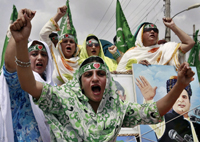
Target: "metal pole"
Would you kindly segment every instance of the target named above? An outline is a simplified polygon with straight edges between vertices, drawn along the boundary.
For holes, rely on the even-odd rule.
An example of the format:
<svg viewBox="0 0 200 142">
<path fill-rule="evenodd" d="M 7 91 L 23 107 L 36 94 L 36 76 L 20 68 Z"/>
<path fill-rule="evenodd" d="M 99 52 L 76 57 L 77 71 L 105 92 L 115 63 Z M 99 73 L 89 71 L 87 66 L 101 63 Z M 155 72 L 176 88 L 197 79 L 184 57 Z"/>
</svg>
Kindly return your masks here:
<svg viewBox="0 0 200 142">
<path fill-rule="evenodd" d="M 170 0 L 164 0 L 165 2 L 165 17 L 170 18 Z M 171 39 L 171 33 L 170 29 L 166 27 L 165 35 L 165 39 L 166 41 L 170 41 Z"/>
<path fill-rule="evenodd" d="M 172 17 L 172 19 L 177 15 L 185 11 L 188 11 L 188 9 L 184 9 L 186 10 L 183 10 L 179 12 Z"/>
</svg>

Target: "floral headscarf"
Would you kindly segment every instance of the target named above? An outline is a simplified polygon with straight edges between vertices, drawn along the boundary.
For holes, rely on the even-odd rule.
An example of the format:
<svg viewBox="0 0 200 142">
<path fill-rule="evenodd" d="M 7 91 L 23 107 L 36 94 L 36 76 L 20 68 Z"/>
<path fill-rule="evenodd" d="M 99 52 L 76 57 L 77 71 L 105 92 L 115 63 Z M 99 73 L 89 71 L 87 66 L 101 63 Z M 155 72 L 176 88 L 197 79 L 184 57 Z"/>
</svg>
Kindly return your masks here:
<svg viewBox="0 0 200 142">
<path fill-rule="evenodd" d="M 53 87 L 45 83 L 39 100 L 34 100 L 44 112 L 49 121 L 48 121 L 51 126 L 52 136 L 55 141 L 68 141 L 72 142 L 77 141 L 87 141 L 110 142 L 114 142 L 122 126 L 127 127 L 133 127 L 139 124 L 151 124 L 158 123 L 161 119 L 159 113 L 157 109 L 156 103 L 140 105 L 140 104 L 123 101 L 123 102 L 119 99 L 119 95 L 114 81 L 109 70 L 104 61 L 100 57 L 96 56 L 94 57 L 92 56 L 85 60 L 78 70 L 77 70 L 73 79 L 61 86 L 57 86 Z M 105 88 L 102 99 L 95 113 L 89 102 L 88 98 L 82 91 L 80 82 L 81 80 L 81 75 L 86 71 L 92 70 L 104 70 L 106 73 L 106 83 Z"/>
</svg>

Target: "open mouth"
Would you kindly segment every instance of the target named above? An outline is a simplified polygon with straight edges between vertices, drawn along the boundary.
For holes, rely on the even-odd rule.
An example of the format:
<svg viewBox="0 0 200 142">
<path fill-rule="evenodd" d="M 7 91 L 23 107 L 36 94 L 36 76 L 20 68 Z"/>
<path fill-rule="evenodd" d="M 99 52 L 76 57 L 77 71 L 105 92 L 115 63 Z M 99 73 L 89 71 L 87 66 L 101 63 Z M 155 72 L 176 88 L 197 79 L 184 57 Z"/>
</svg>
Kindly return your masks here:
<svg viewBox="0 0 200 142">
<path fill-rule="evenodd" d="M 41 63 L 37 63 L 36 66 L 41 67 L 43 67 L 43 64 Z"/>
<path fill-rule="evenodd" d="M 155 37 L 155 35 L 150 35 L 150 37 Z"/>
<path fill-rule="evenodd" d="M 90 52 L 92 52 L 92 54 L 96 54 L 96 51 L 94 50 Z"/>
<path fill-rule="evenodd" d="M 71 51 L 71 47 L 67 47 L 67 49 L 66 47 L 67 51 Z"/>
<path fill-rule="evenodd" d="M 98 85 L 93 85 L 91 88 L 94 93 L 95 94 L 99 94 L 101 91 L 101 87 Z"/>
</svg>

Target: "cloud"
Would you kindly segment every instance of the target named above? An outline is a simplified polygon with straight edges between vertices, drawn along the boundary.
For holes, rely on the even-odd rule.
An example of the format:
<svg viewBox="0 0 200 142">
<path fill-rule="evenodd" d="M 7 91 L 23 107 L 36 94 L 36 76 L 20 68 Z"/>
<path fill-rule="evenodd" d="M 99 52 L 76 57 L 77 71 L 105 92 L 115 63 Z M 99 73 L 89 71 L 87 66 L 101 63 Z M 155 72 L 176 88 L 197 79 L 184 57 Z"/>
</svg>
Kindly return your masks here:
<svg viewBox="0 0 200 142">
<path fill-rule="evenodd" d="M 166 95 L 167 94 L 166 91 L 166 87 L 162 86 L 160 87 L 158 87 L 156 93 L 156 98 L 159 99 Z"/>
<path fill-rule="evenodd" d="M 70 7 L 75 28 L 76 28 L 78 39 L 79 44 L 82 44 L 87 35 L 91 33 L 96 35 L 100 38 L 105 39 L 111 42 L 113 38 L 116 33 L 115 24 L 115 14 L 116 2 L 112 0 L 101 1 L 87 0 L 82 0 L 76 1 L 70 0 Z M 15 4 L 18 10 L 22 8 L 27 8 L 38 11 L 37 12 L 36 16 L 33 20 L 33 30 L 31 33 L 30 38 L 38 38 L 39 32 L 42 27 L 56 12 L 58 7 L 65 5 L 66 0 L 53 1 L 45 0 L 22 0 L 18 1 L 8 0 L 1 0 L 0 11 L 1 22 L 0 35 L 0 52 L 2 49 L 6 32 L 8 26 L 13 4 Z M 126 17 L 133 34 L 136 30 L 139 24 L 145 21 L 155 22 L 159 29 L 160 29 L 159 38 L 164 39 L 165 27 L 162 21 L 162 17 L 164 17 L 164 1 L 153 1 L 147 0 L 142 2 L 140 1 L 120 1 Z M 173 19 L 176 25 L 182 29 L 187 33 L 192 35 L 193 31 L 193 24 L 196 24 L 196 29 L 200 29 L 200 18 L 197 18 L 196 13 L 200 13 L 200 8 L 196 8 L 189 11 L 184 12 Z M 199 3 L 199 0 L 182 0 L 180 5 L 180 1 L 171 1 L 171 16 L 190 6 L 196 3 Z M 175 36 L 171 31 L 172 41 L 180 42 L 176 35 Z M 158 2 L 157 6 L 154 4 Z M 97 27 L 98 23 L 100 25 Z"/>
</svg>

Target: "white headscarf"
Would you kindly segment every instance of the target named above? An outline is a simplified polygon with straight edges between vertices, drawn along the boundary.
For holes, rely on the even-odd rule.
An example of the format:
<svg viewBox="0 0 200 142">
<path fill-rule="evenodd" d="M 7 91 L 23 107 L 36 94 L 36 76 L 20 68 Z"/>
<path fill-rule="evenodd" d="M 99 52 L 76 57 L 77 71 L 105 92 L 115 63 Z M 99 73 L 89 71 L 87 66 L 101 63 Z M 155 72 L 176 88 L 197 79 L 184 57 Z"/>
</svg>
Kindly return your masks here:
<svg viewBox="0 0 200 142">
<path fill-rule="evenodd" d="M 10 142 L 14 142 L 13 126 L 12 121 L 12 117 L 10 105 L 10 101 L 8 85 L 7 86 L 6 80 L 3 74 L 3 72 L 2 71 L 0 78 L 1 85 L 0 86 L 0 141 Z"/>
<path fill-rule="evenodd" d="M 143 40 L 142 42 L 143 36 L 143 30 L 144 26 L 142 27 L 141 27 L 139 31 L 136 40 L 136 44 L 135 42 L 136 47 L 130 48 L 123 56 L 118 65 L 117 70 L 118 71 L 127 71 L 128 69 L 128 63 L 132 60 L 136 61 L 136 63 L 137 63 L 142 60 L 147 60 L 150 64 L 165 65 L 172 65 L 176 67 L 177 70 L 180 65 L 180 63 L 184 62 L 185 59 L 184 58 L 185 56 L 180 53 L 179 50 L 178 50 L 181 45 L 180 43 L 170 42 L 168 42 L 164 44 L 159 45 L 157 44 L 150 46 L 147 47 L 143 45 Z"/>
<path fill-rule="evenodd" d="M 33 71 L 35 79 L 38 81 L 43 82 L 45 82 L 49 84 L 54 86 L 53 80 L 52 79 L 52 75 L 54 67 L 53 68 L 53 63 L 49 47 L 48 46 L 45 42 L 38 40 L 32 40 L 32 41 L 28 43 L 28 47 L 30 47 L 34 41 L 37 41 L 41 43 L 45 46 L 48 56 L 48 62 L 45 72 L 46 77 L 46 81 L 43 80 L 39 74 Z"/>
<path fill-rule="evenodd" d="M 6 80 L 2 72 L 0 79 L 1 84 L 0 87 L 0 131 L 0 141 L 2 137 L 3 138 L 5 139 L 2 141 L 9 142 L 14 142 L 13 126 L 12 121 L 12 117 L 10 105 L 10 101 L 8 85 L 7 86 Z M 29 96 L 30 100 L 32 109 L 35 117 L 38 124 L 38 126 L 43 142 L 50 142 L 50 134 L 49 127 L 42 111 L 38 106 L 33 103 L 31 94 Z M 48 57 L 48 63 L 45 71 L 46 77 L 46 81 L 42 79 L 40 75 L 37 73 L 33 71 L 34 76 L 36 80 L 41 82 L 45 82 L 49 84 L 54 85 L 52 78 L 53 68 L 52 60 L 51 55 L 49 48 L 45 42 L 37 40 L 32 40 L 30 43 L 29 41 L 28 48 L 33 42 L 33 41 L 37 41 L 43 44 L 45 47 L 47 51 Z"/>
<path fill-rule="evenodd" d="M 80 50 L 78 46 L 76 47 L 76 51 L 73 56 L 69 59 L 66 59 L 62 51 L 61 44 L 62 40 L 60 40 L 57 44 L 56 48 L 52 47 L 51 49 L 52 49 L 51 51 L 54 62 L 53 80 L 56 84 L 61 85 L 67 82 L 73 78 L 73 74 L 75 73 L 76 69 L 78 69 L 79 65 L 78 60 L 79 60 L 79 56 L 78 55 Z"/>
</svg>

